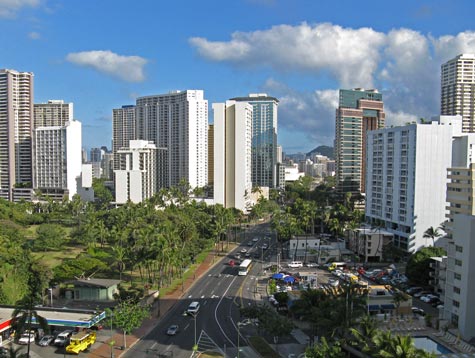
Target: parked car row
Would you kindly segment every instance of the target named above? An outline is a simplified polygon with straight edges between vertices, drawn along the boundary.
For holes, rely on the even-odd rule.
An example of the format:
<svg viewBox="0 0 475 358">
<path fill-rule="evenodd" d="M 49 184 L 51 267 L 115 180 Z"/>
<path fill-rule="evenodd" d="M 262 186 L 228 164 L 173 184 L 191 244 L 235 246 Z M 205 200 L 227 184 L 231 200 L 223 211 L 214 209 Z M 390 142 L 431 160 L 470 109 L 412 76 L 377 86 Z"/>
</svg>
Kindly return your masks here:
<svg viewBox="0 0 475 358">
<path fill-rule="evenodd" d="M 416 286 L 414 286 L 407 289 L 406 288 L 406 292 L 414 297 L 420 299 L 422 302 L 430 304 L 434 307 L 438 308 L 442 308 L 443 307 L 443 303 L 440 299 L 439 294 L 433 292 L 428 290 L 424 290 L 422 287 Z"/>
</svg>

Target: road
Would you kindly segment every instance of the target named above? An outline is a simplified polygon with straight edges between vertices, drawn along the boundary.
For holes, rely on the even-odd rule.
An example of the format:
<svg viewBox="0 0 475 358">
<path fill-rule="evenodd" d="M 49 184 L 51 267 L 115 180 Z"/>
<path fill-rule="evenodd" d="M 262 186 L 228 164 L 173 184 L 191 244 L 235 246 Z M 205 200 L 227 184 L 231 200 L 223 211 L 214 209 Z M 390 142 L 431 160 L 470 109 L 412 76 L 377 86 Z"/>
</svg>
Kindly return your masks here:
<svg viewBox="0 0 475 358">
<path fill-rule="evenodd" d="M 260 299 L 260 294 L 256 291 L 258 279 L 261 271 L 265 264 L 261 263 L 260 259 L 252 258 L 255 263 L 247 276 L 237 276 L 237 266 L 231 267 L 228 263 L 239 252 L 244 249 L 252 254 L 259 250 L 267 261 L 271 257 L 272 247 L 275 246 L 271 238 L 264 237 L 268 234 L 265 223 L 248 229 L 240 246 L 228 255 L 222 258 L 200 279 L 191 287 L 182 300 L 175 305 L 172 310 L 166 314 L 149 334 L 122 356 L 126 358 L 138 358 L 155 356 L 181 358 L 188 358 L 191 354 L 196 341 L 201 351 L 205 347 L 218 347 L 223 351 L 236 348 L 247 344 L 244 332 L 246 328 L 240 328 L 238 337 L 239 308 L 253 303 L 256 299 Z M 193 301 L 200 301 L 200 309 L 196 317 L 185 314 L 188 305 Z M 179 333 L 174 336 L 165 335 L 167 328 L 174 323 L 180 327 Z M 264 250 L 259 248 L 264 242 L 268 242 L 270 249 Z M 258 241 L 252 241 L 255 237 Z"/>
</svg>

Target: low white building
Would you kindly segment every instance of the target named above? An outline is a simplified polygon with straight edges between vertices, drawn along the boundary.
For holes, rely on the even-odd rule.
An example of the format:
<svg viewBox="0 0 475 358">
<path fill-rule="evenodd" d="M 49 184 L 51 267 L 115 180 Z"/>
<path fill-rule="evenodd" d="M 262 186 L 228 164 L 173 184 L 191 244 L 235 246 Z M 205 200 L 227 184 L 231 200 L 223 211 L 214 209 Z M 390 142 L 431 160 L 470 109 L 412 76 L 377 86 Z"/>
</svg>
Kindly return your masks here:
<svg viewBox="0 0 475 358">
<path fill-rule="evenodd" d="M 81 175 L 76 178 L 77 189 L 77 193 L 83 201 L 90 202 L 94 201 L 94 190 L 92 186 L 93 179 L 92 166 L 91 164 L 82 164 Z"/>
<path fill-rule="evenodd" d="M 138 140 L 133 140 L 129 142 L 129 147 L 118 150 L 119 166 L 120 169 L 114 171 L 115 175 L 116 204 L 124 204 L 129 200 L 134 203 L 138 203 L 153 196 L 157 190 L 156 179 L 157 157 L 157 148 L 153 142 Z"/>
<path fill-rule="evenodd" d="M 364 227 L 354 230 L 348 230 L 348 248 L 353 252 L 364 262 L 379 262 L 383 261 L 383 256 L 384 248 L 392 243 L 394 235 L 390 232 L 379 228 Z"/>
</svg>

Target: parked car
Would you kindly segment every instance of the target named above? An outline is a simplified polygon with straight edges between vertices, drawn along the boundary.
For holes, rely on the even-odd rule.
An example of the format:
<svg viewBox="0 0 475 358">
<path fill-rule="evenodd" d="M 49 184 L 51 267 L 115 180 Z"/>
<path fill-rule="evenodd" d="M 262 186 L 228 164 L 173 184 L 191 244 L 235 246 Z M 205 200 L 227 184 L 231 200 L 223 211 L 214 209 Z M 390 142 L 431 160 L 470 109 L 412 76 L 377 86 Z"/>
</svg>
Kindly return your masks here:
<svg viewBox="0 0 475 358">
<path fill-rule="evenodd" d="M 241 252 L 243 254 L 245 254 L 247 251 L 247 249 L 243 249 L 245 248 L 241 249 L 240 253 Z"/>
<path fill-rule="evenodd" d="M 46 335 L 42 337 L 38 343 L 39 345 L 45 347 L 43 346 L 48 346 L 52 344 L 55 338 L 53 335 Z"/>
<path fill-rule="evenodd" d="M 432 294 L 432 291 L 420 291 L 415 293 L 414 292 L 413 297 L 417 298 L 421 298 L 419 297 L 427 295 L 429 294 Z"/>
<path fill-rule="evenodd" d="M 414 295 L 415 293 L 423 291 L 423 289 L 424 288 L 420 287 L 412 286 L 414 287 L 410 287 L 406 290 L 406 294 L 407 293 L 411 295 Z"/>
<path fill-rule="evenodd" d="M 66 330 L 58 334 L 54 341 L 54 345 L 56 346 L 63 347 L 69 344 L 69 340 L 73 332 L 72 330 Z"/>
<path fill-rule="evenodd" d="M 256 237 L 252 239 L 253 242 L 257 242 L 259 239 L 260 238 Z"/>
<path fill-rule="evenodd" d="M 293 268 L 298 268 L 303 267 L 303 263 L 300 261 L 293 261 L 288 264 L 288 267 Z"/>
<path fill-rule="evenodd" d="M 30 332 L 25 332 L 22 334 L 21 335 L 18 341 L 18 344 L 27 345 L 25 344 L 31 343 L 35 341 L 35 336 L 36 336 L 34 331 L 28 331 Z"/>
<path fill-rule="evenodd" d="M 416 307 L 412 307 L 411 309 L 414 315 L 415 314 L 423 316 L 425 315 L 425 311 L 421 308 Z"/>
<path fill-rule="evenodd" d="M 420 300 L 426 303 L 432 303 L 439 299 L 439 297 L 435 295 L 431 294 L 427 294 L 429 295 L 422 296 L 421 295 Z"/>
<path fill-rule="evenodd" d="M 172 336 L 176 335 L 179 331 L 179 326 L 175 324 L 174 324 L 170 326 L 169 326 L 166 333 L 168 334 L 166 335 Z"/>
<path fill-rule="evenodd" d="M 311 268 L 317 267 L 318 266 L 317 263 L 309 262 L 310 263 L 305 263 L 305 266 Z"/>
</svg>

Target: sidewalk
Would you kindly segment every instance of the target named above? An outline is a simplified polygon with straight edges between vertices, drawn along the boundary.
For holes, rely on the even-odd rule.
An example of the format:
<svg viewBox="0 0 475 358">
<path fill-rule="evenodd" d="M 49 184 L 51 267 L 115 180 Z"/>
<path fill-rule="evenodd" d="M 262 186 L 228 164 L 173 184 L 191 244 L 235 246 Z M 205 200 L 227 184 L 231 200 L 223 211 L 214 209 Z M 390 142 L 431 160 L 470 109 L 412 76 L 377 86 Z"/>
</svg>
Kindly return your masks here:
<svg viewBox="0 0 475 358">
<path fill-rule="evenodd" d="M 133 333 L 126 336 L 126 343 L 127 349 L 125 350 L 118 349 L 118 347 L 123 345 L 123 333 L 117 333 L 110 339 L 100 342 L 102 344 L 88 353 L 87 357 L 92 358 L 109 358 L 113 357 L 118 358 L 143 337 L 149 333 L 157 324 L 161 316 L 165 316 L 174 305 L 188 290 L 194 283 L 198 279 L 207 272 L 210 267 L 214 264 L 213 259 L 214 256 L 211 252 L 202 263 L 197 268 L 194 276 L 189 277 L 184 283 L 183 288 L 184 286 L 183 292 L 180 284 L 175 290 L 160 298 L 160 315 L 158 309 L 154 308 L 152 313 L 152 317 L 143 322 L 141 327 L 134 331 Z M 115 342 L 113 345 L 113 351 L 111 355 L 111 341 Z M 215 261 L 221 260 L 221 257 L 217 257 Z"/>
</svg>

